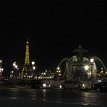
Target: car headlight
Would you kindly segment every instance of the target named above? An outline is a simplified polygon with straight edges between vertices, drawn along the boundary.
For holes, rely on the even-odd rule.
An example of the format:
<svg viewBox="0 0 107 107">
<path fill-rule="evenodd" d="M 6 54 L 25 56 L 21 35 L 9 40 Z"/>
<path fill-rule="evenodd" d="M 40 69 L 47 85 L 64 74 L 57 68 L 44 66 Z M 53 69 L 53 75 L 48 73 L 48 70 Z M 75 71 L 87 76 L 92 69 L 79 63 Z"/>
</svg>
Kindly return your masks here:
<svg viewBox="0 0 107 107">
<path fill-rule="evenodd" d="M 86 84 L 82 84 L 82 87 L 85 88 L 86 88 Z"/>
<path fill-rule="evenodd" d="M 62 88 L 62 85 L 59 85 L 59 88 Z"/>
<path fill-rule="evenodd" d="M 44 82 L 43 87 L 45 88 L 47 86 Z"/>
</svg>

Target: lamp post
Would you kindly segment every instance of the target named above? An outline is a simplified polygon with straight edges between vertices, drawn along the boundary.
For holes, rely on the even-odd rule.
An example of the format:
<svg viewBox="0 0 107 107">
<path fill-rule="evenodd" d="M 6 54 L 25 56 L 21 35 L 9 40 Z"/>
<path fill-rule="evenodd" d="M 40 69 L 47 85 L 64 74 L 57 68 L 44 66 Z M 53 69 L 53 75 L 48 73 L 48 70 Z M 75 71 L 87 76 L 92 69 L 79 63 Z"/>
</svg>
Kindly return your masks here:
<svg viewBox="0 0 107 107">
<path fill-rule="evenodd" d="M 89 67 L 88 65 L 85 65 L 84 68 L 86 71 L 90 68 Z"/>
<path fill-rule="evenodd" d="M 36 62 L 32 61 L 32 65 L 35 65 L 35 63 Z"/>
<path fill-rule="evenodd" d="M 56 72 L 58 77 L 58 81 L 60 79 L 61 75 L 61 70 L 59 66 L 58 65 Z"/>
<path fill-rule="evenodd" d="M 36 68 L 35 65 L 35 61 L 32 61 L 32 78 L 34 78 L 35 74 L 35 72 L 34 72 Z"/>
<path fill-rule="evenodd" d="M 14 86 L 16 85 L 16 79 L 18 76 L 18 72 L 19 68 L 17 64 L 15 63 L 17 62 L 13 62 L 13 67 L 14 71 L 13 69 L 13 74 Z"/>
<path fill-rule="evenodd" d="M 17 64 L 15 63 L 17 62 L 13 62 L 14 73 L 14 77 L 17 77 L 18 72 L 15 71 L 19 70 L 19 68 Z"/>
<path fill-rule="evenodd" d="M 91 75 L 90 79 L 92 80 L 90 80 L 91 84 L 90 85 L 92 89 L 93 87 L 93 67 L 94 59 L 92 57 L 90 60 L 91 70 L 90 68 Z"/>
</svg>

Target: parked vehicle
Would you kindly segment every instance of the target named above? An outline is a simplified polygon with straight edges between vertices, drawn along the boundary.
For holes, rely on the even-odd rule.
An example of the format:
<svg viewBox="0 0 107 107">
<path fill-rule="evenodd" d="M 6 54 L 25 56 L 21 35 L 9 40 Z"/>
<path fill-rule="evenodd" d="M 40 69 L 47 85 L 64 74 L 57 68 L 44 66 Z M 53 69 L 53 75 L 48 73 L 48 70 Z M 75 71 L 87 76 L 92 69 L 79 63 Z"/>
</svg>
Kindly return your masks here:
<svg viewBox="0 0 107 107">
<path fill-rule="evenodd" d="M 52 81 L 50 84 L 50 89 L 62 89 L 62 81 Z"/>
<path fill-rule="evenodd" d="M 62 88 L 65 89 L 78 90 L 87 90 L 88 89 L 88 85 L 87 85 L 84 83 L 77 81 L 64 81 L 62 84 Z"/>
<path fill-rule="evenodd" d="M 43 86 L 43 81 L 41 80 L 31 80 L 29 84 L 31 88 L 42 88 Z"/>
<path fill-rule="evenodd" d="M 107 91 L 107 81 L 104 81 L 94 84 L 94 89 L 98 92 L 103 91 Z"/>
<path fill-rule="evenodd" d="M 30 87 L 33 88 L 50 88 L 50 83 L 49 85 L 46 81 L 42 80 L 31 80 L 29 83 Z"/>
</svg>

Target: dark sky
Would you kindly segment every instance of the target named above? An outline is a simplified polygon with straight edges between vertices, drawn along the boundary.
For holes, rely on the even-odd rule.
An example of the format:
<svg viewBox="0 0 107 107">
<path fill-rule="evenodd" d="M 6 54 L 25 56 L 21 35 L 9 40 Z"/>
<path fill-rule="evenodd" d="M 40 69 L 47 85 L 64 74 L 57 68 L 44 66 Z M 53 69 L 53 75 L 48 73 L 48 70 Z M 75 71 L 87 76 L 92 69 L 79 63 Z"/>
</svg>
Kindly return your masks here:
<svg viewBox="0 0 107 107">
<path fill-rule="evenodd" d="M 24 61 L 25 42 L 26 42 L 27 37 L 28 37 L 30 44 L 30 54 L 31 60 L 35 60 L 37 64 L 38 67 L 42 69 L 51 69 L 55 68 L 60 61 L 65 57 L 70 57 L 75 53 L 71 52 L 76 48 L 78 47 L 78 44 L 82 44 L 83 48 L 87 49 L 89 51 L 88 55 L 93 56 L 95 55 L 101 58 L 104 63 L 107 64 L 107 48 L 106 41 L 107 43 L 106 35 L 107 29 L 106 6 L 107 6 L 105 1 L 103 0 L 68 0 L 70 1 L 64 0 L 58 0 L 40 1 L 38 0 L 35 2 L 28 1 L 24 2 L 19 2 L 15 1 L 10 2 L 10 1 L 2 3 L 1 4 L 1 8 L 0 13 L 1 17 L 0 24 L 1 28 L 0 37 L 0 56 L 4 61 L 4 65 L 9 64 L 10 67 L 12 62 L 12 61 L 16 61 L 20 64 L 18 65 L 23 65 Z"/>
</svg>

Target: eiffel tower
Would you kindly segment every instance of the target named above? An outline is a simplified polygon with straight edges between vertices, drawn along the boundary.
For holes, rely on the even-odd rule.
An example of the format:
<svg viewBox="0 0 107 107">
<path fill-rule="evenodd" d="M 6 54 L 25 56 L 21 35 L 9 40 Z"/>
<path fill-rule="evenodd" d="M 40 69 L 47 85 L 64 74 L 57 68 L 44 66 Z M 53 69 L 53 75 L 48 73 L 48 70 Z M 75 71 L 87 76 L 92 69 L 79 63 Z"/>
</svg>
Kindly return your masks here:
<svg viewBox="0 0 107 107">
<path fill-rule="evenodd" d="M 25 60 L 23 68 L 21 74 L 21 79 L 28 79 L 29 77 L 30 75 L 31 77 L 32 71 L 32 66 L 30 62 L 29 53 L 29 43 L 27 39 L 26 43 L 26 47 L 25 56 Z"/>
</svg>

